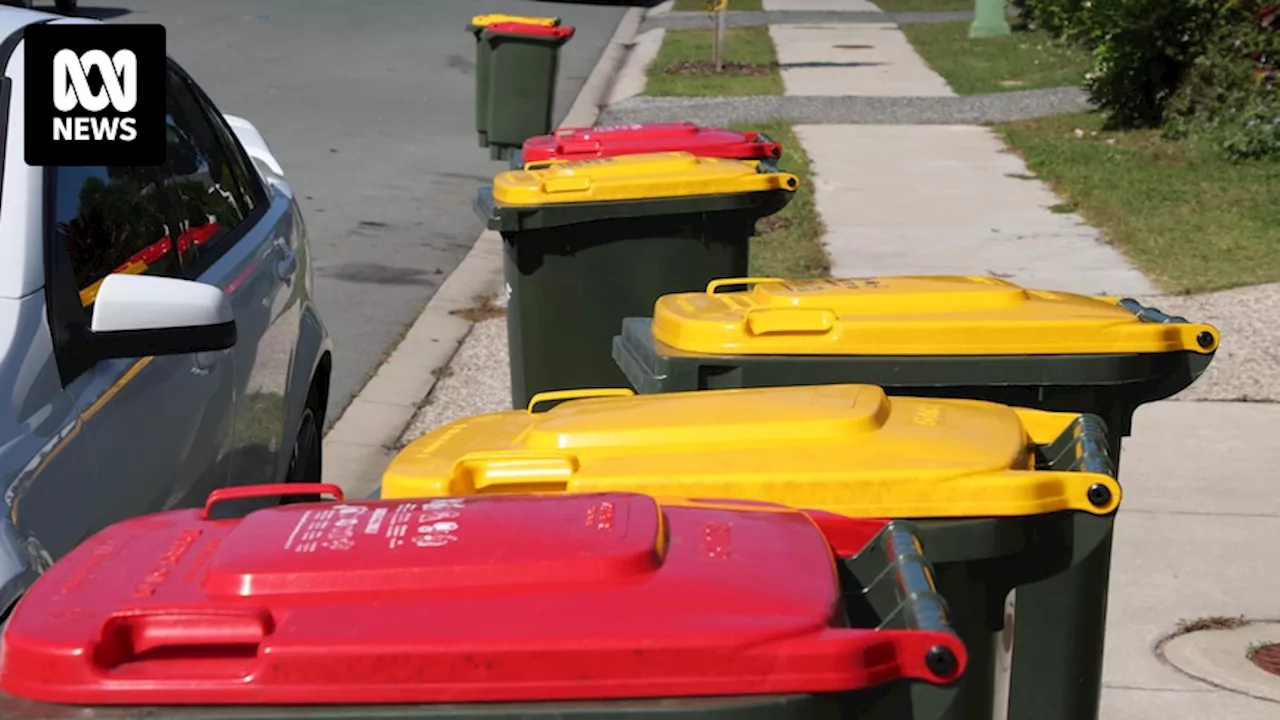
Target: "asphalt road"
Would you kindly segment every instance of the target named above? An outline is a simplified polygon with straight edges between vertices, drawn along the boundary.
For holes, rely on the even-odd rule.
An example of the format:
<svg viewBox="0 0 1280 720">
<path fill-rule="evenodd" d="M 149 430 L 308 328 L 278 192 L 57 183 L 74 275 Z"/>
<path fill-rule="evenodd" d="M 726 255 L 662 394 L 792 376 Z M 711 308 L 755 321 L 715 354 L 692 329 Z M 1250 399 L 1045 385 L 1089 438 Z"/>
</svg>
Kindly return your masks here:
<svg viewBox="0 0 1280 720">
<path fill-rule="evenodd" d="M 557 15 L 578 31 L 562 51 L 557 116 L 563 117 L 615 29 L 625 7 L 509 0 L 115 0 L 116 8 L 82 2 L 81 14 L 117 22 L 165 24 L 169 54 L 185 67 L 225 112 L 246 117 L 260 129 L 277 154 L 302 205 L 316 260 L 317 302 L 336 346 L 329 420 L 336 417 L 472 245 L 483 226 L 470 209 L 476 186 L 506 165 L 489 161 L 487 151 L 477 147 L 473 124 L 473 38 L 464 28 L 474 14 L 493 12 L 529 15 Z"/>
</svg>

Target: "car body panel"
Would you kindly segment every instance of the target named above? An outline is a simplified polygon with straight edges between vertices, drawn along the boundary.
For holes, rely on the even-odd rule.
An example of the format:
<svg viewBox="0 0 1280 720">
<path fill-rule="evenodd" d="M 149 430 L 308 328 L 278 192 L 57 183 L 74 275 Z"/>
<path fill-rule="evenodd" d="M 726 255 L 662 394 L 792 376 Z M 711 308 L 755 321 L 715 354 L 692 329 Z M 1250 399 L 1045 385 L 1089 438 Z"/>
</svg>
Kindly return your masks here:
<svg viewBox="0 0 1280 720">
<path fill-rule="evenodd" d="M 286 394 L 290 362 L 298 336 L 298 300 L 277 271 L 286 260 L 285 255 L 294 253 L 292 199 L 277 189 L 269 188 L 270 200 L 261 218 L 233 249 L 201 277 L 202 281 L 223 287 L 231 298 L 241 339 L 232 351 L 238 372 L 235 433 L 231 472 L 236 484 L 269 483 L 284 481 L 281 458 L 286 455 L 293 438 L 284 436 L 288 405 L 300 405 L 306 398 L 290 397 Z M 248 261 L 222 271 L 223 261 L 233 254 L 244 252 Z M 295 270 L 287 275 L 292 284 Z"/>
<path fill-rule="evenodd" d="M 0 320 L 0 386 L 12 391 L 0 405 L 0 616 L 44 566 L 98 529 L 129 515 L 200 503 L 210 490 L 227 485 L 283 478 L 303 407 L 313 383 L 326 387 L 331 343 L 312 301 L 310 263 L 301 216 L 286 182 L 258 157 L 250 161 L 262 176 L 270 204 L 233 246 L 196 279 L 220 287 L 229 296 L 237 322 L 238 345 L 227 352 L 103 361 L 63 385 L 55 359 L 45 295 L 45 169 L 27 166 L 23 160 L 23 55 L 20 43 L 4 68 L 9 91 L 0 192 Z M 136 271 L 170 248 L 202 243 L 200 233 L 173 227 L 169 234 L 133 257 L 118 271 Z M 24 26 L 59 16 L 0 7 L 0 39 Z M 249 122 L 236 119 L 231 131 L 267 146 Z M 275 411 L 264 413 L 253 398 L 274 391 Z M 246 424 L 275 413 L 268 427 Z M 56 22 L 95 22 L 60 18 Z"/>
</svg>

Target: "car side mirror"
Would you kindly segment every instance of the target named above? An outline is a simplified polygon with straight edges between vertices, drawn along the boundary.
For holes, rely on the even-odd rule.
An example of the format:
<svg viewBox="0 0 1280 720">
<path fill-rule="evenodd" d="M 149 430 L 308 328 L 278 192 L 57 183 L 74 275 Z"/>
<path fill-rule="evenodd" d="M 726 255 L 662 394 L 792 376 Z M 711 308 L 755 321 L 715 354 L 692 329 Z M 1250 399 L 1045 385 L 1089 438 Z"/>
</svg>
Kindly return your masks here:
<svg viewBox="0 0 1280 720">
<path fill-rule="evenodd" d="M 224 118 L 249 156 L 254 162 L 265 181 L 274 185 L 284 185 L 287 189 L 283 170 L 270 148 L 265 139 L 252 123 L 241 117 L 224 114 Z"/>
<path fill-rule="evenodd" d="M 110 274 L 102 281 L 94 302 L 89 335 L 90 351 L 97 360 L 220 351 L 235 346 L 237 331 L 231 304 L 220 288 L 198 282 L 158 276 L 123 274 Z"/>
</svg>

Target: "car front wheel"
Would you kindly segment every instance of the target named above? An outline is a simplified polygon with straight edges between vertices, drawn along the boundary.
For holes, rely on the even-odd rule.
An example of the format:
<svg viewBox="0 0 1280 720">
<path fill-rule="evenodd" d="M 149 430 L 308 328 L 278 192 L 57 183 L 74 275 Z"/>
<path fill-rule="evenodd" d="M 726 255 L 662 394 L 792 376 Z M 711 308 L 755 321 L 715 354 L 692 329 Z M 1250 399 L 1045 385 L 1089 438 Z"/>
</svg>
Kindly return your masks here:
<svg viewBox="0 0 1280 720">
<path fill-rule="evenodd" d="M 313 387 L 309 395 L 300 420 L 298 432 L 291 451 L 289 466 L 285 481 L 290 484 L 299 483 L 322 483 L 322 443 L 321 430 L 323 422 L 323 409 L 317 389 Z M 299 495 L 285 497 L 283 503 L 313 502 L 321 500 L 318 495 Z"/>
<path fill-rule="evenodd" d="M 77 10 L 78 0 L 55 0 L 55 6 L 58 12 L 65 13 L 70 13 Z M 28 7 L 30 7 L 31 0 L 28 0 Z"/>
</svg>

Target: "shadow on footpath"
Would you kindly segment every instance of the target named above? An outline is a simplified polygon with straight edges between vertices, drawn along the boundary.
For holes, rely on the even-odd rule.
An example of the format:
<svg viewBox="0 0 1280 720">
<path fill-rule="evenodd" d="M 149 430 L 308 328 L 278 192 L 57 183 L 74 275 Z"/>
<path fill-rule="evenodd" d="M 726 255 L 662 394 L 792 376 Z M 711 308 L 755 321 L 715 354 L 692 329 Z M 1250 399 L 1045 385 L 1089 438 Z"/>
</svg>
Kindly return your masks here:
<svg viewBox="0 0 1280 720">
<path fill-rule="evenodd" d="M 814 61 L 810 62 L 780 63 L 776 66 L 783 69 L 806 68 L 831 67 L 846 67 L 850 68 L 882 66 L 886 64 L 882 62 L 859 62 L 853 61 L 841 62 Z"/>
</svg>

